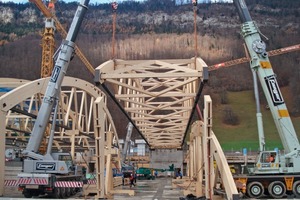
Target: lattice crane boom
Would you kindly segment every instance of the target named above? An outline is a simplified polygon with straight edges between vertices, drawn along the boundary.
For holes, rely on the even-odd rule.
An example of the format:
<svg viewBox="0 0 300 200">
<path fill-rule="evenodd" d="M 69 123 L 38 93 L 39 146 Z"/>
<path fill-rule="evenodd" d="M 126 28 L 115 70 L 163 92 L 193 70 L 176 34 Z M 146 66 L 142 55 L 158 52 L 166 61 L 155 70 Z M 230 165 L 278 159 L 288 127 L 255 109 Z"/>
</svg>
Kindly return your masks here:
<svg viewBox="0 0 300 200">
<path fill-rule="evenodd" d="M 66 31 L 55 15 L 46 7 L 42 1 L 43 0 L 28 0 L 33 3 L 34 3 L 47 19 L 53 19 L 55 23 L 56 28 L 60 34 L 64 37 L 66 37 L 67 33 Z M 80 59 L 91 73 L 93 74 L 95 73 L 95 69 L 94 68 L 78 47 L 76 44 L 75 48 L 75 52 Z M 50 46 L 54 49 L 54 45 L 52 45 Z M 47 71 L 51 71 L 49 72 L 53 71 L 48 69 Z M 44 43 L 44 41 L 42 45 L 46 44 Z M 52 69 L 53 65 L 53 63 L 51 68 Z M 54 50 L 52 51 L 54 52 Z M 52 60 L 51 58 L 50 60 Z"/>
<path fill-rule="evenodd" d="M 237 59 L 233 60 L 232 60 L 217 64 L 208 67 L 210 71 L 216 70 L 220 68 L 229 67 L 235 65 L 244 63 L 249 62 L 250 62 L 250 58 L 245 57 Z M 296 44 L 298 45 L 295 45 L 278 49 L 269 51 L 268 54 L 269 57 L 274 56 L 275 56 L 291 52 L 300 50 L 300 44 Z"/>
</svg>

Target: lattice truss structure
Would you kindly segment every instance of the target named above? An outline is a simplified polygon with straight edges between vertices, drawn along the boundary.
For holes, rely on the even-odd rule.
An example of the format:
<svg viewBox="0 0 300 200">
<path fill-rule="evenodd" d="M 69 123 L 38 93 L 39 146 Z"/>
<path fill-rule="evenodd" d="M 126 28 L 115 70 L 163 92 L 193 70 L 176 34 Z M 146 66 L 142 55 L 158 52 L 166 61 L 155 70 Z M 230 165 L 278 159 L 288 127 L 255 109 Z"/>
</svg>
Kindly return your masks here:
<svg viewBox="0 0 300 200">
<path fill-rule="evenodd" d="M 96 148 L 95 147 L 94 125 L 95 121 L 93 112 L 94 106 L 94 101 L 98 98 L 102 98 L 106 105 L 106 96 L 100 89 L 85 81 L 78 79 L 69 77 L 65 77 L 61 91 L 57 118 L 55 132 L 53 148 L 59 150 L 69 151 L 75 153 Z M 0 79 L 1 88 L 16 88 L 0 97 L 1 111 L 1 115 L 5 116 L 5 122 L 1 121 L 0 126 L 6 130 L 6 144 L 16 146 L 20 148 L 26 148 L 27 142 L 30 136 L 40 106 L 49 80 L 49 78 L 44 78 L 30 82 L 7 79 Z M 116 144 L 118 139 L 113 121 L 109 112 L 105 106 L 103 109 L 103 117 L 104 131 L 113 133 Z M 42 152 L 47 149 L 47 143 L 50 130 L 50 126 L 52 119 L 50 119 L 40 150 Z"/>
<path fill-rule="evenodd" d="M 112 84 L 114 89 L 114 96 L 128 114 L 142 135 L 147 141 L 151 149 L 166 148 L 181 148 L 182 142 L 185 136 L 185 132 L 200 85 L 203 80 L 203 75 L 207 68 L 207 66 L 201 58 L 194 59 L 168 60 L 136 60 L 132 61 L 120 60 L 111 60 L 104 63 L 96 68 L 95 81 L 100 83 L 107 89 L 106 83 Z"/>
</svg>

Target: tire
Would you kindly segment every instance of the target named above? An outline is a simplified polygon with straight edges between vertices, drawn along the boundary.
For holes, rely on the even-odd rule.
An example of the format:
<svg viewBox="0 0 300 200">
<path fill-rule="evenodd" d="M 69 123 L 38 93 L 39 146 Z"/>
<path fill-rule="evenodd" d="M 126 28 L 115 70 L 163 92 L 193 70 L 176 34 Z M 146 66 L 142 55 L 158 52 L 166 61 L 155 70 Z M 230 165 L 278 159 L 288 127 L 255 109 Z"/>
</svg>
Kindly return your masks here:
<svg viewBox="0 0 300 200">
<path fill-rule="evenodd" d="M 250 198 L 254 198 L 257 199 L 261 198 L 264 193 L 264 189 L 263 185 L 259 182 L 252 182 L 247 185 L 247 193 Z"/>
<path fill-rule="evenodd" d="M 24 189 L 23 192 L 24 197 L 27 198 L 32 198 L 33 194 L 30 190 Z"/>
<path fill-rule="evenodd" d="M 70 197 L 71 195 L 71 188 L 66 188 L 66 197 Z"/>
<path fill-rule="evenodd" d="M 58 189 L 60 189 L 60 196 L 63 200 L 64 199 L 67 197 L 66 194 L 66 188 L 62 187 Z"/>
<path fill-rule="evenodd" d="M 270 196 L 274 198 L 275 199 L 281 199 L 285 194 L 286 196 L 286 187 L 284 183 L 280 181 L 275 181 L 271 183 L 268 187 L 268 189 Z"/>
<path fill-rule="evenodd" d="M 61 195 L 60 190 L 60 188 L 55 187 L 53 191 L 53 195 L 52 193 L 53 198 L 60 199 L 61 197 L 60 193 Z"/>
<path fill-rule="evenodd" d="M 300 181 L 297 181 L 293 183 L 293 190 L 292 190 L 294 195 L 295 195 L 296 198 L 300 198 Z"/>
<path fill-rule="evenodd" d="M 71 196 L 76 194 L 77 193 L 76 188 L 70 188 L 71 192 Z"/>
</svg>

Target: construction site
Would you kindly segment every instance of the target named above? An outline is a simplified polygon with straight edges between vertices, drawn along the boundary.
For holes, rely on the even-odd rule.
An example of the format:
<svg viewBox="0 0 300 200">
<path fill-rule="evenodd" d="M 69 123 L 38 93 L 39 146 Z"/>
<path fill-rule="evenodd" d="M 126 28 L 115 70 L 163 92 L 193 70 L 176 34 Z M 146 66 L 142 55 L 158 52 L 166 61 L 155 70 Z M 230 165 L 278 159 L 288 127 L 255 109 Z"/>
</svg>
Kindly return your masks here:
<svg viewBox="0 0 300 200">
<path fill-rule="evenodd" d="M 13 78 L 0 78 L 0 148 L 0 157 L 4 160 L 0 164 L 0 196 L 4 198 L 109 199 L 151 199 L 155 200 L 172 199 L 226 199 L 230 200 L 247 199 L 285 199 L 300 198 L 300 144 L 286 105 L 277 82 L 269 57 L 288 53 L 300 50 L 299 44 L 266 52 L 266 44 L 257 24 L 253 20 L 244 0 L 232 0 L 241 21 L 241 33 L 245 43 L 246 57 L 210 66 L 197 54 L 198 47 L 196 42 L 194 57 L 182 59 L 126 60 L 115 58 L 115 33 L 118 4 L 112 1 L 113 18 L 112 43 L 112 59 L 93 67 L 76 44 L 76 38 L 89 5 L 89 0 L 81 0 L 78 6 L 69 30 L 65 30 L 55 15 L 55 0 L 51 0 L 47 5 L 41 0 L 28 0 L 41 11 L 46 19 L 42 40 L 42 53 L 41 78 L 33 81 Z M 210 77 L 210 72 L 216 70 L 248 62 L 252 72 L 255 98 L 257 127 L 259 139 L 259 151 L 252 155 L 246 152 L 224 153 L 218 140 L 214 133 L 213 110 L 213 102 L 210 96 L 203 93 L 203 89 Z M 258 84 L 261 85 L 283 146 L 284 151 L 266 149 L 262 115 L 259 106 Z M 79 57 L 94 78 L 91 82 L 68 76 L 68 68 L 74 56 Z M 120 122 L 115 120 L 107 106 L 108 101 L 112 101 L 124 115 L 124 121 L 128 121 L 126 138 L 120 138 L 115 125 Z M 63 40 L 56 52 L 54 34 L 55 30 L 62 35 Z M 195 20 L 197 13 L 197 0 L 192 0 L 192 6 Z M 131 136 L 134 130 L 141 138 L 133 140 Z M 194 21 L 195 38 L 197 42 L 196 20 Z M 200 100 L 205 103 L 202 110 L 199 105 Z"/>
</svg>

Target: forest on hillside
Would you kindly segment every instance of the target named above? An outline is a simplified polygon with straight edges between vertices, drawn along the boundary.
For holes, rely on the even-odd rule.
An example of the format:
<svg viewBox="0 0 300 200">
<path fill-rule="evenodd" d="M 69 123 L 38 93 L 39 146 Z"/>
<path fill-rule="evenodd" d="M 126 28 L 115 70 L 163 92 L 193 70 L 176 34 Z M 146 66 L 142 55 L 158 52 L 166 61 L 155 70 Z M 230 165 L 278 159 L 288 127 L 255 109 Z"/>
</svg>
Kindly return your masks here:
<svg viewBox="0 0 300 200">
<path fill-rule="evenodd" d="M 143 2 L 127 1 L 119 5 L 117 16 L 116 51 L 115 59 L 171 59 L 190 58 L 195 56 L 195 41 L 193 33 L 193 19 L 192 6 L 188 4 L 176 5 L 173 0 L 150 0 Z M 13 21 L 6 24 L 0 21 L 0 38 L 7 41 L 0 44 L 0 76 L 33 80 L 40 77 L 41 55 L 41 32 L 43 28 L 43 17 L 32 4 L 8 4 L 0 3 L 0 9 L 11 6 L 15 13 Z M 243 57 L 246 55 L 243 45 L 244 42 L 240 34 L 240 23 L 233 4 L 199 4 L 197 14 L 197 53 L 209 66 L 218 63 Z M 300 1 L 288 0 L 246 0 L 252 17 L 258 24 L 262 32 L 268 39 L 263 38 L 267 45 L 267 51 L 293 45 L 300 44 L 300 17 L 299 13 Z M 109 4 L 100 4 L 98 5 L 91 5 L 83 24 L 81 32 L 77 40 L 77 44 L 94 67 L 96 67 L 107 60 L 112 58 L 112 34 L 111 9 Z M 226 91 L 240 91 L 253 89 L 252 76 L 248 63 L 228 68 L 210 72 L 209 80 L 204 92 L 213 96 L 216 103 L 221 103 Z M 279 83 L 281 87 L 288 87 L 293 106 L 289 110 L 293 116 L 300 116 L 300 58 L 299 51 L 270 58 Z M 68 70 L 67 75 L 77 77 L 93 83 L 93 77 L 79 59 L 75 56 Z M 72 18 L 77 5 L 76 3 L 66 3 L 59 1 L 57 16 L 66 29 Z M 29 7 L 36 10 L 37 22 L 25 23 L 21 19 L 21 14 L 17 15 Z M 60 44 L 62 37 L 56 32 L 56 47 Z M 261 93 L 262 104 L 266 104 Z"/>
</svg>

